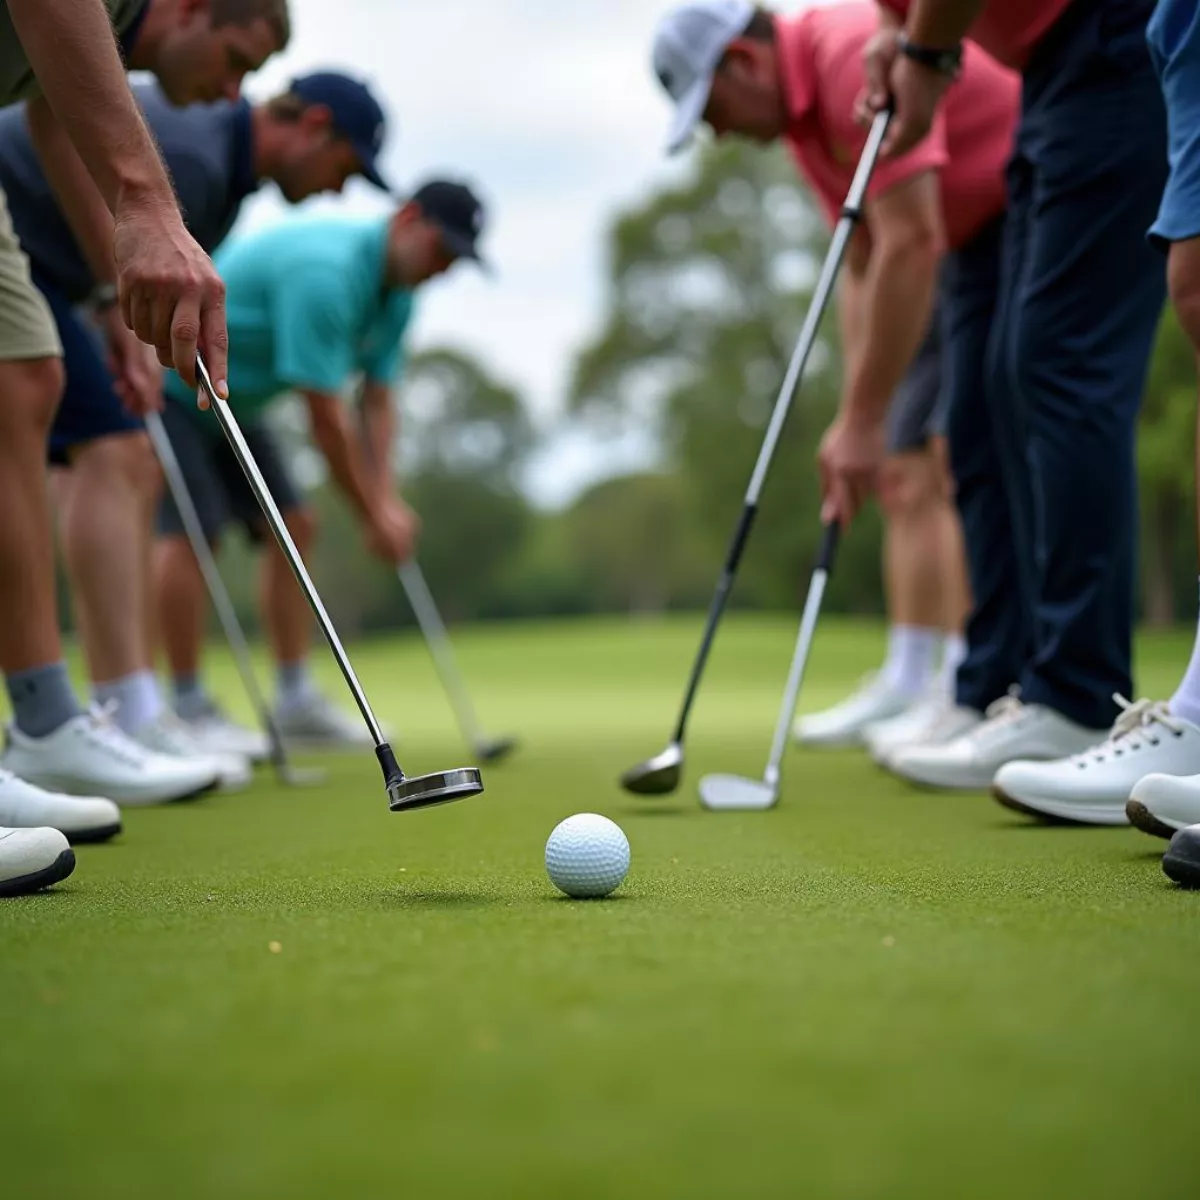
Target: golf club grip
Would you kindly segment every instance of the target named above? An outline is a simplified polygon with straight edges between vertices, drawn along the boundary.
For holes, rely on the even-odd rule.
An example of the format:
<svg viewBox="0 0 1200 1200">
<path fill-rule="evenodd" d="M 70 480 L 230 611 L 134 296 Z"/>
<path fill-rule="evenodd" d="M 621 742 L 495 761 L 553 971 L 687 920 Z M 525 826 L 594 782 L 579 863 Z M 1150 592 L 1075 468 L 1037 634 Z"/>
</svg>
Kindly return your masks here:
<svg viewBox="0 0 1200 1200">
<path fill-rule="evenodd" d="M 825 571 L 827 575 L 831 574 L 834 566 L 841 537 L 841 531 L 839 523 L 835 520 L 825 525 L 821 540 L 816 563 L 816 569 Z"/>
</svg>

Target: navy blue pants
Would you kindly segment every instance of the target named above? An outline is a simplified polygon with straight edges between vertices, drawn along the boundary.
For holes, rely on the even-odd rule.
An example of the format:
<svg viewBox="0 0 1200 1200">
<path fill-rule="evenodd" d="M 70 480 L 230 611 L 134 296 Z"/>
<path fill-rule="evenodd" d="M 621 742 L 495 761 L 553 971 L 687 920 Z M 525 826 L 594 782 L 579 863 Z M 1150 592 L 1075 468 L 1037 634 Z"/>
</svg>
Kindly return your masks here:
<svg viewBox="0 0 1200 1200">
<path fill-rule="evenodd" d="M 57 326 L 62 345 L 65 387 L 49 437 L 48 460 L 53 465 L 67 465 L 73 448 L 113 435 L 133 433 L 144 429 L 144 423 L 127 411 L 116 392 L 102 335 L 90 326 L 66 297 L 34 264 L 32 270 L 33 281 L 46 298 Z"/>
<path fill-rule="evenodd" d="M 1021 118 L 1008 175 L 1009 204 L 1002 232 L 981 239 L 949 261 L 946 316 L 951 392 L 948 427 L 977 608 L 968 631 L 971 648 L 958 680 L 958 702 L 981 709 L 1015 683 L 1026 702 L 1048 705 L 1080 725 L 1104 729 L 1114 718 L 1113 693 L 1132 695 L 1131 655 L 1137 540 L 1135 427 L 1150 354 L 1165 295 L 1164 263 L 1145 241 L 1166 180 L 1166 123 L 1162 99 L 1144 40 L 1153 0 L 1077 0 L 1037 49 L 1024 74 Z"/>
</svg>

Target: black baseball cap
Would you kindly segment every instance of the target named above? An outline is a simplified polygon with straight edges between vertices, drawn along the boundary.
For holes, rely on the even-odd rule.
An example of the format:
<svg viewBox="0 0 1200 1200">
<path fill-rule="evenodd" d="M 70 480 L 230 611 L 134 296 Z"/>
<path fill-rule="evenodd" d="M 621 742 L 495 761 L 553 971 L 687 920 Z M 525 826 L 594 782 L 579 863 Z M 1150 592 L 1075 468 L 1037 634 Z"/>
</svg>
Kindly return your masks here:
<svg viewBox="0 0 1200 1200">
<path fill-rule="evenodd" d="M 385 191 L 392 191 L 380 174 L 377 165 L 377 158 L 383 147 L 387 131 L 387 121 L 382 107 L 366 84 L 340 72 L 328 71 L 304 75 L 292 81 L 288 90 L 309 105 L 322 105 L 329 109 L 334 129 L 354 147 L 360 161 L 360 174 L 375 186 Z"/>
<path fill-rule="evenodd" d="M 457 258 L 466 258 L 488 267 L 478 250 L 478 241 L 484 230 L 487 215 L 483 204 L 467 184 L 449 180 L 435 179 L 425 183 L 412 194 L 410 201 L 418 206 L 424 216 L 439 226 L 447 248 Z"/>
</svg>

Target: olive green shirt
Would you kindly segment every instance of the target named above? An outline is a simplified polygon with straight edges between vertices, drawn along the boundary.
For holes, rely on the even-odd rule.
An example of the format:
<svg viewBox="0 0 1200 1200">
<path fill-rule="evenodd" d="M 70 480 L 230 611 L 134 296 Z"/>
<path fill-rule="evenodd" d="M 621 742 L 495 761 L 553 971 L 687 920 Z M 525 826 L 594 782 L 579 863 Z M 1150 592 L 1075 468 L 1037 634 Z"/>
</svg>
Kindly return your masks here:
<svg viewBox="0 0 1200 1200">
<path fill-rule="evenodd" d="M 0 107 L 5 107 L 40 94 L 39 85 L 15 31 L 10 14 L 7 0 L 0 0 Z M 140 14 L 149 0 L 103 0 L 118 35 L 122 34 Z"/>
</svg>

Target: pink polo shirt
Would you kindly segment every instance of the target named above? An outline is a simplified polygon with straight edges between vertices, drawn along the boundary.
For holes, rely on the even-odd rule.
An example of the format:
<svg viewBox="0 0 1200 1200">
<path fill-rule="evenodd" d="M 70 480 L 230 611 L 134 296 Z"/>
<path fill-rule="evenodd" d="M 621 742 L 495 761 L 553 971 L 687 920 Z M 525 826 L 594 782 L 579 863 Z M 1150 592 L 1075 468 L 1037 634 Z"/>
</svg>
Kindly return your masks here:
<svg viewBox="0 0 1200 1200">
<path fill-rule="evenodd" d="M 982 11 L 968 31 L 968 36 L 1001 62 L 1018 70 L 1023 69 L 1032 51 L 1069 5 L 1072 0 L 988 0 Z M 879 0 L 882 4 L 905 18 L 911 6 L 911 0 Z"/>
<path fill-rule="evenodd" d="M 803 176 L 813 188 L 831 225 L 839 216 L 866 139 L 866 131 L 854 121 L 854 104 L 864 85 L 863 49 L 879 24 L 876 9 L 869 0 L 811 8 L 794 17 L 775 19 L 788 119 L 784 138 Z M 1010 154 L 1019 105 L 1019 77 L 967 43 L 962 75 L 950 88 L 928 137 L 902 158 L 878 161 L 868 189 L 868 198 L 876 197 L 919 173 L 935 169 L 939 174 L 944 225 L 951 250 L 963 245 L 1006 208 L 1004 170 Z"/>
</svg>

